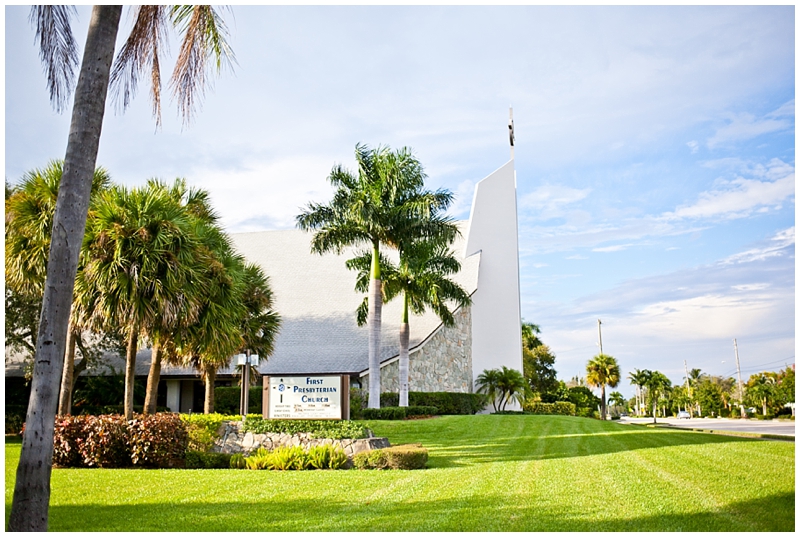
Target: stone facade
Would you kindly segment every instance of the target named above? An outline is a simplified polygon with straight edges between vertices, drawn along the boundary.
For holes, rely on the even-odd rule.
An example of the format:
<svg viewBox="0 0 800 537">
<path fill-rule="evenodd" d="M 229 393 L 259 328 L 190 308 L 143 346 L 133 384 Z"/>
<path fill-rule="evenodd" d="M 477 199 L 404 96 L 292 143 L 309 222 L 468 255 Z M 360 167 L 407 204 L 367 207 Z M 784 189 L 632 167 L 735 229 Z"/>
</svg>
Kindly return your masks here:
<svg viewBox="0 0 800 537">
<path fill-rule="evenodd" d="M 432 392 L 444 391 L 468 393 L 472 392 L 472 328 L 470 306 L 454 311 L 455 323 L 452 327 L 440 326 L 431 337 L 410 353 L 409 360 L 409 391 Z M 399 360 L 395 358 L 381 367 L 381 392 L 399 392 Z M 364 391 L 368 392 L 368 373 L 360 377 Z M 397 335 L 382 334 L 382 338 L 389 337 L 397 337 Z"/>
<path fill-rule="evenodd" d="M 262 447 L 270 451 L 279 447 L 286 447 L 301 446 L 305 450 L 318 445 L 331 445 L 335 447 L 341 447 L 349 459 L 358 453 L 375 449 L 390 447 L 389 439 L 371 436 L 367 438 L 357 439 L 321 439 L 313 438 L 307 433 L 299 433 L 292 435 L 284 433 L 272 433 L 258 434 L 250 432 L 245 433 L 241 431 L 241 422 L 235 421 L 224 422 L 220 431 L 220 435 L 211 450 L 212 452 L 233 454 L 234 453 L 241 453 L 246 456 Z"/>
</svg>

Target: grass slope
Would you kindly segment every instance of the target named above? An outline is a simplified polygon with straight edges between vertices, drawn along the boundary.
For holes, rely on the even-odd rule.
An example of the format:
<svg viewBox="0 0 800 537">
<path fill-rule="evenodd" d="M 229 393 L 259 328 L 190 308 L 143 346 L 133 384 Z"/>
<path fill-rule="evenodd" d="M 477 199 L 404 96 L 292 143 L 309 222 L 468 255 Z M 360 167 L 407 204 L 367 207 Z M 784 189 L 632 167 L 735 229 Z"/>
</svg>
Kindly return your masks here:
<svg viewBox="0 0 800 537">
<path fill-rule="evenodd" d="M 610 531 L 793 531 L 795 526 L 794 444 L 649 428 L 563 416 L 446 416 L 429 420 L 368 423 L 378 436 L 388 436 L 392 444 L 422 442 L 430 451 L 429 469 L 413 471 L 323 471 L 287 472 L 216 470 L 135 470 L 61 469 L 53 471 L 50 528 L 56 531 Z M 10 508 L 20 444 L 6 444 L 6 518 Z"/>
</svg>

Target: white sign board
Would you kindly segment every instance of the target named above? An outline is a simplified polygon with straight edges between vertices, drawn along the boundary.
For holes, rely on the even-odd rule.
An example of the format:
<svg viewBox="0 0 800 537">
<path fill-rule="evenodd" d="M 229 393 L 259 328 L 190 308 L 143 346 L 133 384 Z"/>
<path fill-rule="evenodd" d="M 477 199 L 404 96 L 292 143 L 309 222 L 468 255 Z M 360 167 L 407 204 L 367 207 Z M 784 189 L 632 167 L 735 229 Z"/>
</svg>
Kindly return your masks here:
<svg viewBox="0 0 800 537">
<path fill-rule="evenodd" d="M 276 376 L 269 378 L 269 392 L 268 417 L 272 419 L 342 419 L 341 390 L 341 376 L 313 376 L 285 377 Z"/>
</svg>

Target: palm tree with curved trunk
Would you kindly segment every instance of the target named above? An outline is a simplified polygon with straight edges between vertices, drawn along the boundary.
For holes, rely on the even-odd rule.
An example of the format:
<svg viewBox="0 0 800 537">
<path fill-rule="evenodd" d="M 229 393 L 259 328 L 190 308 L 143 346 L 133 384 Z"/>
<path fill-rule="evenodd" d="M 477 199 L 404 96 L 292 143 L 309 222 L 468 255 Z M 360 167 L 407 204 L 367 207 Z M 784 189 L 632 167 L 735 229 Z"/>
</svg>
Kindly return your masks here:
<svg viewBox="0 0 800 537">
<path fill-rule="evenodd" d="M 53 160 L 41 169 L 35 169 L 26 173 L 19 184 L 6 202 L 5 265 L 6 285 L 16 293 L 41 303 L 46 277 L 47 258 L 52 234 L 53 220 L 63 169 L 63 161 Z M 81 330 L 71 315 L 59 398 L 58 415 L 71 414 L 71 397 L 74 386 L 74 366 L 76 345 L 83 347 L 81 340 Z M 92 178 L 91 200 L 95 201 L 99 193 L 108 188 L 110 180 L 107 170 L 97 167 Z M 75 296 L 72 307 L 73 312 L 80 298 Z"/>
<path fill-rule="evenodd" d="M 51 100 L 58 111 L 65 109 L 74 86 L 74 99 L 61 186 L 57 199 L 37 343 L 36 354 L 26 426 L 8 525 L 10 531 L 46 531 L 48 521 L 56 399 L 61 375 L 78 260 L 86 223 L 93 173 L 95 168 L 122 6 L 98 5 L 93 7 L 83 56 L 76 85 L 73 76 L 78 63 L 77 46 L 70 27 L 70 19 L 74 11 L 64 6 L 33 6 L 31 13 Z M 182 43 L 172 79 L 172 87 L 185 121 L 189 121 L 206 83 L 207 58 L 215 58 L 218 71 L 230 52 L 225 40 L 225 26 L 211 6 L 139 6 L 136 10 L 136 23 L 123 49 L 128 52 L 118 58 L 119 74 L 116 79 L 122 88 L 123 108 L 135 92 L 136 82 L 143 71 L 149 71 L 155 112 L 160 111 L 160 90 L 159 51 L 163 49 L 164 37 L 159 21 L 167 20 L 182 35 Z"/>
<path fill-rule="evenodd" d="M 499 384 L 501 375 L 501 371 L 498 369 L 492 369 L 486 370 L 479 374 L 475 380 L 476 390 L 479 393 L 485 394 L 492 403 L 494 411 L 497 412 L 497 398 L 500 392 Z"/>
<path fill-rule="evenodd" d="M 452 193 L 443 190 L 432 192 L 423 190 L 425 175 L 423 167 L 407 147 L 394 151 L 386 147 L 370 149 L 365 145 L 357 144 L 355 154 L 358 170 L 355 174 L 338 165 L 334 166 L 327 180 L 337 189 L 329 204 L 310 203 L 296 219 L 299 229 L 315 232 L 311 242 L 311 251 L 320 254 L 331 252 L 341 253 L 344 247 L 366 245 L 371 247 L 370 281 L 368 303 L 369 408 L 380 408 L 380 354 L 382 295 L 380 252 L 381 245 L 397 249 L 401 240 L 417 237 L 422 238 L 446 237 L 450 222 L 435 215 L 452 202 Z"/>
<path fill-rule="evenodd" d="M 586 366 L 587 374 L 586 380 L 590 385 L 601 388 L 601 419 L 606 420 L 606 406 L 605 387 L 608 386 L 613 388 L 618 385 L 620 378 L 620 372 L 616 359 L 609 355 L 603 354 L 598 354 L 589 361 Z"/>
<path fill-rule="evenodd" d="M 385 303 L 402 294 L 403 303 L 402 316 L 399 334 L 399 354 L 398 358 L 399 380 L 399 406 L 408 407 L 409 377 L 409 343 L 410 333 L 409 312 L 422 316 L 428 307 L 435 312 L 445 326 L 454 326 L 455 318 L 448 304 L 453 304 L 454 308 L 467 307 L 471 302 L 469 294 L 459 285 L 448 278 L 460 271 L 460 264 L 444 242 L 430 240 L 402 241 L 400 247 L 400 259 L 399 266 L 395 266 L 385 257 L 381 255 L 381 269 L 383 277 L 383 298 Z M 371 253 L 365 252 L 360 256 L 347 262 L 348 268 L 360 271 L 355 290 L 363 292 L 368 289 Z M 357 321 L 359 326 L 365 324 L 367 317 L 367 305 L 366 298 L 357 312 Z"/>
</svg>

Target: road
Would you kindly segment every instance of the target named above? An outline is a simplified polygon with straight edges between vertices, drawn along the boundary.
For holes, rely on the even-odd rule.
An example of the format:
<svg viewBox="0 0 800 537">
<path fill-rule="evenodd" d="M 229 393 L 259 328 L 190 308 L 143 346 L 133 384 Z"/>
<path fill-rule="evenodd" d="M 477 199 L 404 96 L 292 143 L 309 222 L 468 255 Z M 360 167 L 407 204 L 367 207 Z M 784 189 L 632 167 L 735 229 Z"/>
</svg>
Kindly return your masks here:
<svg viewBox="0 0 800 537">
<path fill-rule="evenodd" d="M 795 423 L 791 421 L 768 421 L 719 418 L 698 418 L 688 419 L 666 418 L 658 418 L 657 423 L 666 423 L 674 427 L 692 429 L 699 429 L 779 435 L 795 437 Z M 620 423 L 652 423 L 653 418 L 637 418 L 629 417 L 620 419 Z"/>
</svg>

